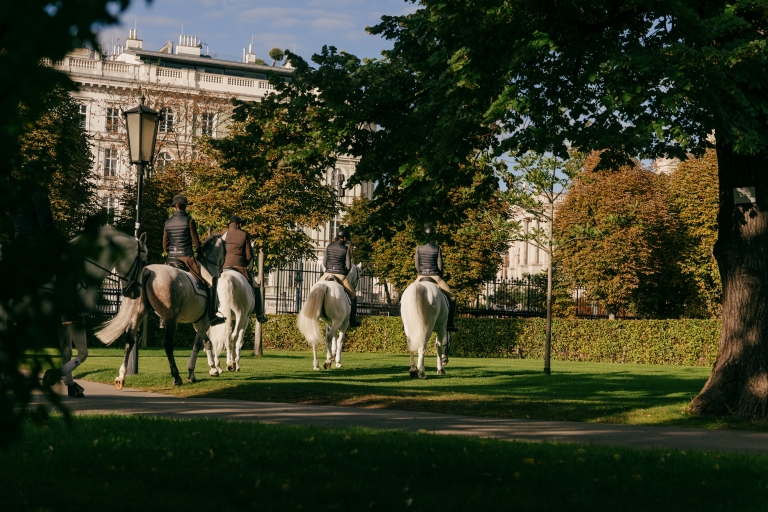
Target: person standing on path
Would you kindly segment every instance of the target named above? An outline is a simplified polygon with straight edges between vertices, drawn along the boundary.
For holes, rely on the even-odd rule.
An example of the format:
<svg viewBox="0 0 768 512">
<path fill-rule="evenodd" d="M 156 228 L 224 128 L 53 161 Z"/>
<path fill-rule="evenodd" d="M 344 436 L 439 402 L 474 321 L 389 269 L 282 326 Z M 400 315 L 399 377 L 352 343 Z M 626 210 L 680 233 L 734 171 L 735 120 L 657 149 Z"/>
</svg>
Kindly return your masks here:
<svg viewBox="0 0 768 512">
<path fill-rule="evenodd" d="M 202 245 L 199 239 L 195 222 L 186 212 L 186 206 L 193 204 L 188 202 L 185 196 L 177 195 L 173 198 L 172 204 L 174 211 L 171 217 L 165 222 L 163 236 L 163 249 L 168 255 L 168 265 L 175 261 L 182 263 L 187 269 L 207 291 L 208 301 L 207 308 L 210 325 L 214 326 L 225 322 L 226 318 L 218 314 L 216 289 L 219 275 L 211 275 L 204 266 L 200 265 L 193 252 L 193 248 L 199 251 Z"/>
<path fill-rule="evenodd" d="M 240 228 L 247 222 L 239 216 L 235 215 L 230 218 L 228 229 L 223 235 L 226 243 L 226 256 L 224 264 L 225 269 L 230 268 L 240 272 L 248 281 L 252 285 L 255 301 L 254 309 L 253 311 L 259 323 L 266 323 L 268 320 L 264 313 L 263 303 L 260 288 L 254 284 L 252 273 L 248 269 L 249 265 L 253 262 L 253 252 L 250 240 L 248 234 Z"/>
<path fill-rule="evenodd" d="M 436 233 L 435 228 L 431 225 L 426 225 L 424 232 L 427 238 L 427 243 L 418 247 L 415 254 L 415 264 L 419 277 L 427 277 L 433 280 L 444 294 L 448 300 L 449 306 L 449 313 L 447 321 L 447 330 L 451 332 L 459 331 L 454 324 L 456 311 L 456 301 L 455 297 L 447 283 L 442 279 L 443 271 L 443 265 L 440 247 L 434 241 Z"/>
</svg>

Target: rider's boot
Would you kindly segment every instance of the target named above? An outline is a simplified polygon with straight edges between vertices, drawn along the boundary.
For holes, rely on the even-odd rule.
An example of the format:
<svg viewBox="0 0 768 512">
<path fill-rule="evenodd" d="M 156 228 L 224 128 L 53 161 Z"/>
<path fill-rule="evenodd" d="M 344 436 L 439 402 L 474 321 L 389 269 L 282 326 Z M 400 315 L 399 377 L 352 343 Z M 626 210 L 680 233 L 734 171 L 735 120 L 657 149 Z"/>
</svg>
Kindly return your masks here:
<svg viewBox="0 0 768 512">
<path fill-rule="evenodd" d="M 210 326 L 214 326 L 219 325 L 225 322 L 227 319 L 218 312 L 218 304 L 217 287 L 218 277 L 213 277 L 212 284 L 208 289 L 208 318 Z"/>
<path fill-rule="evenodd" d="M 357 317 L 357 298 L 352 299 L 350 318 L 349 321 L 349 327 L 359 327 L 361 324 Z"/>
<path fill-rule="evenodd" d="M 456 302 L 456 300 L 449 301 L 449 310 L 447 322 L 447 330 L 450 332 L 457 332 L 458 330 L 454 323 L 455 322 L 456 306 Z"/>
<path fill-rule="evenodd" d="M 260 323 L 265 323 L 269 320 L 265 315 L 264 310 L 264 306 L 260 289 L 261 288 L 253 286 L 253 290 L 255 301 L 253 312 L 256 316 L 257 321 Z"/>
</svg>

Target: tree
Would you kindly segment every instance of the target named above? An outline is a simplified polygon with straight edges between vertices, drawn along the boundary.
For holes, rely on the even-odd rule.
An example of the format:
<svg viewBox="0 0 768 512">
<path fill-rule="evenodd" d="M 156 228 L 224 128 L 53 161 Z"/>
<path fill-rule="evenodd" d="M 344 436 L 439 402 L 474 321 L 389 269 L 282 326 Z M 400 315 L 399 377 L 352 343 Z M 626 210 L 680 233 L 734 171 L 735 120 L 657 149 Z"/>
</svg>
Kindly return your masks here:
<svg viewBox="0 0 768 512">
<path fill-rule="evenodd" d="M 0 68 L 3 72 L 0 82 L 0 108 L 2 112 L 0 146 L 0 224 L 6 227 L 31 189 L 49 182 L 56 169 L 40 166 L 22 173 L 24 158 L 21 147 L 25 135 L 52 105 L 42 101 L 58 87 L 72 91 L 75 86 L 67 77 L 45 64 L 62 59 L 71 48 L 86 44 L 97 47 L 95 29 L 117 23 L 116 16 L 128 6 L 128 0 L 113 2 L 98 0 L 82 3 L 31 0 L 24 2 L 5 2 L 0 10 Z M 53 263 L 70 267 L 74 273 L 83 276 L 83 257 L 89 253 L 87 243 L 73 248 L 59 240 L 48 240 L 30 247 L 19 244 L 3 244 L 0 272 L 5 278 L 0 291 L 0 312 L 3 318 L 0 338 L 0 446 L 19 439 L 21 422 L 31 413 L 28 404 L 33 389 L 40 389 L 40 383 L 36 376 L 41 367 L 41 359 L 29 359 L 28 352 L 38 350 L 55 338 L 62 306 L 71 301 L 76 291 L 74 283 L 56 282 L 54 294 L 44 296 L 37 293 L 46 280 L 45 270 Z M 19 364 L 23 357 L 30 366 L 31 376 L 19 371 Z M 44 393 L 51 401 L 58 402 L 57 396 L 48 389 Z M 86 226 L 86 233 L 92 233 L 95 226 Z"/>
<path fill-rule="evenodd" d="M 547 254 L 550 262 L 547 269 L 546 317 L 544 363 L 544 374 L 550 374 L 551 329 L 553 301 L 553 263 L 556 250 L 569 242 L 567 238 L 555 239 L 553 232 L 555 213 L 555 205 L 568 190 L 574 177 L 579 173 L 584 162 L 584 156 L 572 150 L 567 160 L 552 156 L 547 156 L 529 152 L 518 157 L 512 171 L 507 172 L 504 177 L 508 188 L 506 194 L 508 202 L 527 216 L 545 224 L 546 228 L 537 228 L 521 234 L 518 238 L 532 243 Z"/>
<path fill-rule="evenodd" d="M 280 48 L 275 47 L 271 49 L 268 53 L 269 57 L 273 59 L 272 66 L 275 66 L 276 63 L 284 58 L 285 54 Z"/>
<path fill-rule="evenodd" d="M 677 229 L 676 219 L 668 207 L 664 188 L 666 177 L 655 174 L 637 164 L 631 167 L 625 166 L 613 172 L 595 172 L 599 157 L 594 153 L 588 160 L 585 170 L 576 180 L 562 204 L 558 207 L 554 225 L 555 239 L 571 238 L 571 243 L 564 245 L 558 253 L 558 261 L 564 273 L 574 279 L 574 285 L 585 289 L 587 296 L 601 301 L 612 316 L 623 311 L 651 317 L 678 317 L 682 302 L 671 297 L 671 291 L 681 288 L 670 275 L 675 269 L 676 256 L 670 252 L 672 235 Z"/>
<path fill-rule="evenodd" d="M 680 275 L 684 279 L 683 288 L 689 291 L 685 298 L 686 306 L 684 313 L 687 317 L 718 318 L 721 310 L 722 292 L 720 276 L 712 250 L 717 240 L 718 180 L 717 156 L 714 150 L 707 150 L 703 157 L 698 158 L 692 157 L 680 163 L 669 177 L 669 202 L 678 220 L 679 230 L 675 239 L 675 243 L 679 249 L 678 266 Z"/>
<path fill-rule="evenodd" d="M 21 138 L 20 147 L 23 163 L 35 161 L 52 173 L 48 185 L 54 218 L 58 229 L 68 240 L 79 234 L 84 227 L 87 218 L 98 213 L 92 166 L 92 155 L 86 133 L 80 124 L 79 106 L 63 88 L 57 88 L 40 101 L 47 107 L 45 112 Z"/>
<path fill-rule="evenodd" d="M 401 95 L 400 110 L 413 114 L 409 122 L 423 129 L 436 147 L 423 154 L 432 163 L 434 181 L 450 180 L 454 170 L 450 165 L 438 170 L 435 165 L 446 162 L 452 149 L 459 162 L 469 153 L 463 140 L 471 141 L 472 148 L 548 152 L 565 158 L 568 146 L 584 151 L 603 150 L 602 165 L 607 169 L 637 158 L 700 156 L 711 145 L 706 138 L 715 133 L 720 185 L 717 241 L 714 250 L 723 285 L 722 327 L 718 358 L 709 381 L 691 406 L 695 413 L 733 413 L 750 419 L 768 416 L 768 374 L 764 370 L 764 355 L 768 349 L 768 310 L 760 306 L 768 300 L 768 260 L 760 256 L 768 250 L 768 74 L 768 4 L 765 0 L 620 2 L 574 0 L 558 3 L 523 0 L 469 0 L 462 2 L 422 2 L 419 9 L 407 15 L 387 17 L 369 31 L 394 41 L 381 66 L 402 70 L 403 77 L 388 85 L 391 95 Z M 735 203 L 734 188 L 755 187 L 756 202 Z M 412 94 L 399 94 L 399 85 L 410 80 Z M 405 180 L 416 174 L 414 168 L 402 170 Z M 366 91 L 373 105 L 379 90 Z"/>
</svg>

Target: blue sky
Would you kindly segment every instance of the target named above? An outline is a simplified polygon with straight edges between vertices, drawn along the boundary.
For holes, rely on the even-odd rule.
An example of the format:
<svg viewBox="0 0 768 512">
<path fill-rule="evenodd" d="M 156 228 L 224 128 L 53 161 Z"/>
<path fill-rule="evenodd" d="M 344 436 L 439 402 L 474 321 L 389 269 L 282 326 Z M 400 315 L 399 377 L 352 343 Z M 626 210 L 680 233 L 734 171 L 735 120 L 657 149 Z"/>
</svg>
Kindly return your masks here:
<svg viewBox="0 0 768 512">
<path fill-rule="evenodd" d="M 133 0 L 129 9 L 122 17 L 122 26 L 103 30 L 100 38 L 103 45 L 123 44 L 130 28 L 137 26 L 139 38 L 144 40 L 144 50 L 158 50 L 168 39 L 177 44 L 183 27 L 184 35 L 195 36 L 201 41 L 207 44 L 210 52 L 241 57 L 243 49 L 253 40 L 255 55 L 269 61 L 267 53 L 273 47 L 292 49 L 307 60 L 325 45 L 335 46 L 361 57 L 379 57 L 381 50 L 391 47 L 390 43 L 378 37 L 368 35 L 364 30 L 366 26 L 376 24 L 382 15 L 397 15 L 415 11 L 415 4 L 401 0 L 201 0 L 155 0 L 148 6 L 144 0 Z"/>
</svg>

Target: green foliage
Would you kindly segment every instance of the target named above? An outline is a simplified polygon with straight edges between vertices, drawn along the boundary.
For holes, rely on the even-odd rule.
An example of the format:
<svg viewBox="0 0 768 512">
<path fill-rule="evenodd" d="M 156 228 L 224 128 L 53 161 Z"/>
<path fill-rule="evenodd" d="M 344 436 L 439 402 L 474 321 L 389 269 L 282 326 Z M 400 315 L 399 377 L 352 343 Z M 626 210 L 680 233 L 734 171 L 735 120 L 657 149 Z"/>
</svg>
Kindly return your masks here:
<svg viewBox="0 0 768 512">
<path fill-rule="evenodd" d="M 553 360 L 697 366 L 711 366 L 716 359 L 721 325 L 718 320 L 643 320 L 621 321 L 566 319 L 553 319 L 552 356 Z M 512 318 L 508 319 L 458 318 L 457 323 L 460 330 L 452 336 L 451 355 L 459 357 L 516 357 L 515 348 L 521 348 L 525 358 L 543 358 L 545 320 L 537 318 Z M 400 317 L 364 317 L 362 326 L 348 331 L 343 351 L 365 353 L 407 354 L 406 341 Z M 269 315 L 270 321 L 263 327 L 263 346 L 265 350 L 307 351 L 310 347 L 297 329 L 295 315 Z M 194 338 L 193 329 L 181 326 L 176 336 L 177 347 L 190 347 Z M 163 334 L 150 324 L 150 346 L 162 346 Z M 253 320 L 244 338 L 244 350 L 253 348 Z M 434 346 L 431 342 L 427 353 L 435 355 Z"/>
<path fill-rule="evenodd" d="M 285 53 L 279 48 L 276 47 L 271 49 L 268 53 L 269 57 L 273 59 L 272 66 L 274 66 L 277 62 L 282 60 L 285 55 Z"/>
<path fill-rule="evenodd" d="M 46 101 L 58 88 L 68 91 L 75 89 L 75 84 L 65 75 L 46 64 L 62 59 L 69 50 L 86 44 L 97 48 L 96 29 L 117 23 L 117 15 L 128 7 L 129 0 L 51 3 L 47 0 L 31 0 L 23 2 L 4 2 L 0 11 L 0 110 L 0 225 L 4 230 L 11 225 L 13 216 L 35 188 L 55 182 L 56 166 L 40 166 L 28 172 L 20 172 L 26 160 L 21 147 L 28 132 L 42 127 L 41 121 L 53 105 Z M 41 389 L 36 373 L 40 368 L 40 360 L 31 365 L 32 377 L 19 372 L 19 364 L 27 350 L 42 347 L 57 336 L 60 311 L 70 303 L 76 292 L 75 283 L 63 279 L 55 283 L 53 295 L 45 296 L 38 291 L 50 278 L 50 267 L 66 268 L 79 278 L 84 276 L 83 257 L 90 256 L 87 235 L 82 246 L 71 248 L 61 240 L 44 240 L 33 243 L 31 247 L 21 243 L 3 244 L 0 271 L 4 278 L 0 291 L 0 308 L 6 316 L 4 323 L 12 328 L 0 330 L 0 405 L 0 445 L 5 445 L 17 439 L 21 421 L 32 410 L 27 407 L 33 389 Z M 83 220 L 74 215 L 63 227 L 67 229 Z M 65 181 L 80 181 L 75 172 L 61 178 Z M 46 396 L 57 403 L 59 399 L 47 389 Z M 96 225 L 85 223 L 86 231 L 92 233 Z"/>
<path fill-rule="evenodd" d="M 22 136 L 20 143 L 23 163 L 34 161 L 51 173 L 48 184 L 52 209 L 57 227 L 62 234 L 69 239 L 79 234 L 85 226 L 85 219 L 98 213 L 98 208 L 94 183 L 95 177 L 91 171 L 93 160 L 89 142 L 86 134 L 80 123 L 79 104 L 60 86 L 39 101 L 46 110 Z"/>
<path fill-rule="evenodd" d="M 594 172 L 599 156 L 592 155 L 583 174 L 577 179 L 566 198 L 558 208 L 554 226 L 557 239 L 572 239 L 557 254 L 562 270 L 575 287 L 584 287 L 589 298 L 601 301 L 610 312 L 629 311 L 639 315 L 655 318 L 679 317 L 683 303 L 673 292 L 680 289 L 673 277 L 675 266 L 673 234 L 677 229 L 677 221 L 669 208 L 665 193 L 665 177 L 653 173 L 639 165 L 624 167 L 612 172 Z"/>
<path fill-rule="evenodd" d="M 685 316 L 718 318 L 720 313 L 722 297 L 722 285 L 717 263 L 712 253 L 717 237 L 717 218 L 719 190 L 717 156 L 713 150 L 709 150 L 700 158 L 690 158 L 679 165 L 671 175 L 668 184 L 668 191 L 671 207 L 678 219 L 680 229 L 675 235 L 675 245 L 678 249 L 677 265 L 682 278 L 681 286 L 687 293 L 684 299 L 686 306 Z"/>
</svg>

